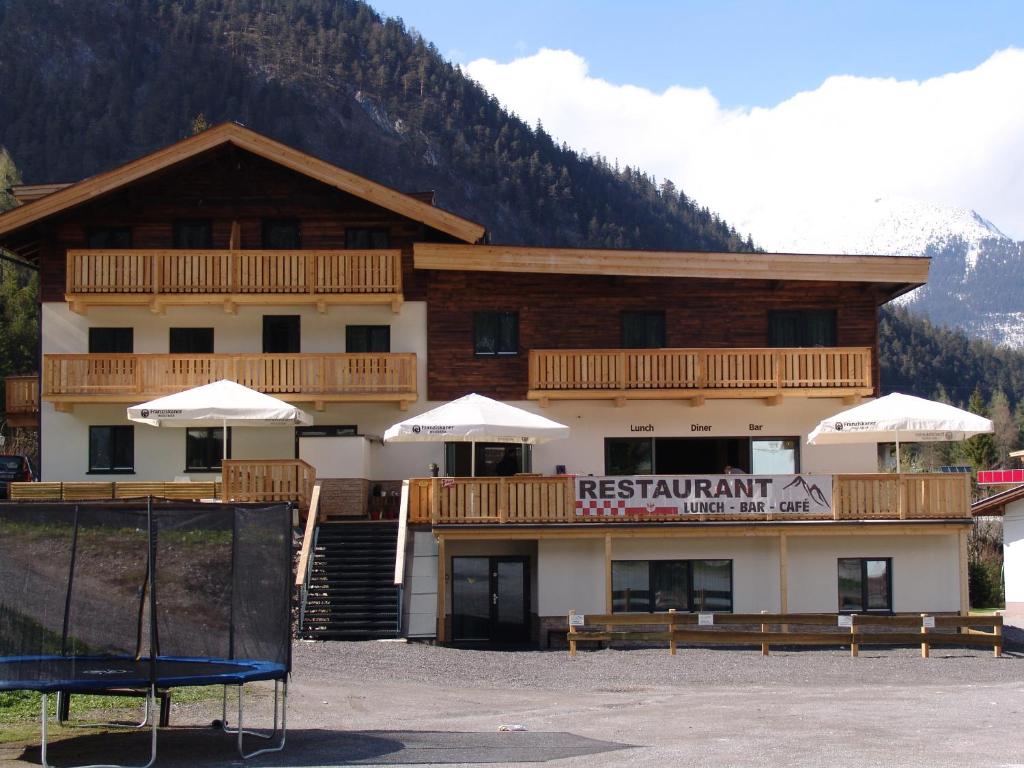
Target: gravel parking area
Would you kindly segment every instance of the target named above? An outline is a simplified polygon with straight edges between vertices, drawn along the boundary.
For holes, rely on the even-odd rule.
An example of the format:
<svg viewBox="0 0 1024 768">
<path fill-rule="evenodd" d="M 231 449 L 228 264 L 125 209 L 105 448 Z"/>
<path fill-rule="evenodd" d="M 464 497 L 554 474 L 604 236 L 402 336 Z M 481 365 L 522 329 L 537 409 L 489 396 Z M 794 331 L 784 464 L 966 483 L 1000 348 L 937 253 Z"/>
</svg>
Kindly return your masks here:
<svg viewBox="0 0 1024 768">
<path fill-rule="evenodd" d="M 284 753 L 259 758 L 250 764 L 262 766 L 445 765 L 662 766 L 1024 766 L 1024 737 L 1017 725 L 1024 708 L 1024 656 L 1010 649 L 1001 659 L 976 650 L 934 648 L 930 659 L 920 659 L 917 649 L 863 649 L 856 660 L 843 650 L 775 651 L 765 659 L 756 649 L 682 649 L 674 658 L 664 649 L 586 651 L 572 660 L 565 651 L 511 652 L 444 648 L 412 643 L 297 643 L 294 647 L 294 673 L 289 695 L 289 744 Z M 162 734 L 159 767 L 240 764 L 224 737 L 201 727 L 214 714 L 208 705 L 175 709 L 172 723 L 196 725 Z M 59 744 L 50 757 L 60 765 L 102 755 L 111 742 L 84 736 Z M 145 738 L 142 734 L 116 734 L 119 762 L 142 756 Z M 0 758 L 38 762 L 38 748 L 0 751 Z M 501 725 L 525 726 L 526 732 L 499 732 Z"/>
</svg>

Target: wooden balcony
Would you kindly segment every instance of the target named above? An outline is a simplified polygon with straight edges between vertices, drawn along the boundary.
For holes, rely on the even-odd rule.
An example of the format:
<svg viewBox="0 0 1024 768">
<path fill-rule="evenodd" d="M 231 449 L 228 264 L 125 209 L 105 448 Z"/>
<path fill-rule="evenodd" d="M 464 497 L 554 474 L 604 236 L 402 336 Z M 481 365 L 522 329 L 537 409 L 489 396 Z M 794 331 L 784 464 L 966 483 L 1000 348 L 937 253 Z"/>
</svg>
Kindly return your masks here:
<svg viewBox="0 0 1024 768">
<path fill-rule="evenodd" d="M 167 306 L 216 304 L 233 314 L 240 304 L 283 305 L 314 305 L 321 313 L 334 304 L 389 304 L 396 312 L 403 301 L 401 250 L 221 250 L 69 249 L 67 254 L 66 299 L 73 311 L 84 314 L 90 306 L 147 306 L 157 314 Z"/>
<path fill-rule="evenodd" d="M 58 410 L 70 410 L 75 403 L 137 403 L 222 379 L 228 379 L 290 402 L 312 402 L 317 410 L 322 410 L 327 402 L 397 402 L 402 410 L 417 399 L 417 366 L 415 353 L 318 354 L 314 353 L 290 354 L 216 354 L 194 355 L 144 354 L 48 354 L 43 357 L 43 399 L 56 404 Z"/>
<path fill-rule="evenodd" d="M 5 378 L 5 417 L 9 426 L 16 427 L 38 427 L 39 419 L 39 377 L 35 375 L 25 375 L 21 376 L 9 376 Z"/>
<path fill-rule="evenodd" d="M 853 398 L 873 395 L 872 349 L 868 348 L 819 348 L 673 349 L 646 349 L 530 350 L 528 399 L 539 400 L 543 406 L 550 400 L 563 399 L 591 400 L 610 399 L 622 406 L 627 399 L 687 399 L 697 406 L 706 399 L 763 398 L 775 405 L 785 396 L 835 397 Z"/>
<path fill-rule="evenodd" d="M 417 478 L 409 481 L 408 518 L 410 524 L 429 524 L 536 525 L 577 523 L 585 526 L 719 521 L 742 522 L 801 520 L 837 521 L 970 519 L 970 485 L 968 476 L 937 474 L 863 474 L 832 476 L 832 513 L 794 513 L 698 514 L 668 516 L 664 514 L 634 515 L 627 517 L 591 517 L 577 513 L 574 480 L 571 476 L 487 478 Z"/>
</svg>

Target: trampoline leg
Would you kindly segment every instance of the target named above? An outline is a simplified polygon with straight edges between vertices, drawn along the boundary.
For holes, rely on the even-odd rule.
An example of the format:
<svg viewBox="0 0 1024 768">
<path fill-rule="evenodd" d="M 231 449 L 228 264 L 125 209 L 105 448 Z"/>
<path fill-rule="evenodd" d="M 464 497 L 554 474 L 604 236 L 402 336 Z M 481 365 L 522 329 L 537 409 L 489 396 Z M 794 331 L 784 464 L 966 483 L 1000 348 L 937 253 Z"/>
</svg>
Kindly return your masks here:
<svg viewBox="0 0 1024 768">
<path fill-rule="evenodd" d="M 113 722 L 99 723 L 81 723 L 71 722 L 69 717 L 71 693 L 64 691 L 57 691 L 57 715 L 59 726 L 69 728 L 101 728 L 124 729 L 142 729 L 148 725 L 152 716 L 151 702 L 149 696 L 145 696 L 144 707 L 144 719 L 138 723 L 117 723 Z M 167 726 L 165 722 L 160 722 L 161 727 Z M 161 703 L 161 714 L 163 714 L 163 707 Z"/>
<path fill-rule="evenodd" d="M 274 716 L 273 723 L 273 729 L 269 734 L 265 734 L 250 730 L 245 732 L 246 735 L 267 740 L 271 740 L 277 736 L 278 728 L 278 715 L 279 681 L 275 680 Z M 221 731 L 233 735 L 239 732 L 238 726 L 233 728 L 228 726 L 227 710 L 227 692 L 228 686 L 224 685 L 222 708 Z M 242 695 L 242 685 L 238 685 L 238 694 L 240 700 Z"/>
<path fill-rule="evenodd" d="M 248 759 L 266 753 L 282 751 L 285 747 L 286 737 L 287 689 L 287 679 L 282 683 L 283 694 L 281 698 L 281 734 L 279 743 L 272 747 L 265 748 L 246 753 L 243 744 L 243 739 L 246 734 L 266 739 L 272 739 L 278 731 L 278 701 L 279 681 L 275 680 L 274 713 L 274 728 L 270 734 L 260 734 L 250 731 L 245 731 L 243 724 L 244 709 L 243 705 L 244 695 L 244 684 L 239 686 L 238 709 L 237 746 L 239 754 L 242 759 Z"/>
<path fill-rule="evenodd" d="M 48 732 L 48 697 L 46 693 L 41 693 L 41 750 L 40 755 L 42 768 L 55 768 L 47 762 Z M 157 718 L 149 718 L 151 722 L 151 753 L 149 761 L 143 765 L 135 767 L 129 767 L 116 764 L 97 764 L 76 766 L 75 768 L 151 768 L 156 761 L 157 753 Z M 151 686 L 147 695 L 147 714 L 151 712 L 155 703 L 156 695 L 155 686 Z"/>
</svg>

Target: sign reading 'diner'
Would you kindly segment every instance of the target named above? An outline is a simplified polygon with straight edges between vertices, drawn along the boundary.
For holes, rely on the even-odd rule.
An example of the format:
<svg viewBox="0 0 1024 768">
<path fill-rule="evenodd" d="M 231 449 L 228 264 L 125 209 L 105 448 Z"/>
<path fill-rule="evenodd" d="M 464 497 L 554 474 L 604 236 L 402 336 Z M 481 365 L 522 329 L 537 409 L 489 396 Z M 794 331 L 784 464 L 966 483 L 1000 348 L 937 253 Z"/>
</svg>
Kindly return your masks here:
<svg viewBox="0 0 1024 768">
<path fill-rule="evenodd" d="M 576 517 L 603 517 L 715 515 L 806 514 L 832 514 L 832 477 L 825 475 L 731 475 L 673 476 L 633 476 L 599 477 L 577 476 L 576 481 Z"/>
</svg>

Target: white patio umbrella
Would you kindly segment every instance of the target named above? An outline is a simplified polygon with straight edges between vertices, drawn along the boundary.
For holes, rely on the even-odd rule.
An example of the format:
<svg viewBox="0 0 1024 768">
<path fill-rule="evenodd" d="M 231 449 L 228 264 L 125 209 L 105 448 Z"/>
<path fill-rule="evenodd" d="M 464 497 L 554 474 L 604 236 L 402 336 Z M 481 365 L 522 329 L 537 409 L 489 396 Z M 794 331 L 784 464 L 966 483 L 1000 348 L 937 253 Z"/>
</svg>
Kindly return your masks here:
<svg viewBox="0 0 1024 768">
<path fill-rule="evenodd" d="M 314 421 L 308 414 L 292 405 L 229 380 L 221 380 L 210 384 L 199 386 L 128 408 L 126 417 L 131 421 L 157 426 L 189 427 L 199 424 L 216 424 L 224 427 L 223 458 L 227 458 L 227 426 L 311 425 Z"/>
<path fill-rule="evenodd" d="M 844 444 L 895 441 L 897 450 L 897 473 L 900 469 L 899 442 L 924 442 L 961 441 L 976 435 L 994 432 L 991 420 L 947 404 L 898 393 L 894 393 L 847 410 L 820 422 L 808 437 L 808 444 Z"/>
<path fill-rule="evenodd" d="M 569 437 L 569 427 L 525 410 L 476 394 L 470 394 L 398 423 L 387 429 L 383 437 L 384 442 L 483 442 L 535 444 Z M 475 476 L 475 445 L 471 450 L 471 474 Z"/>
</svg>

